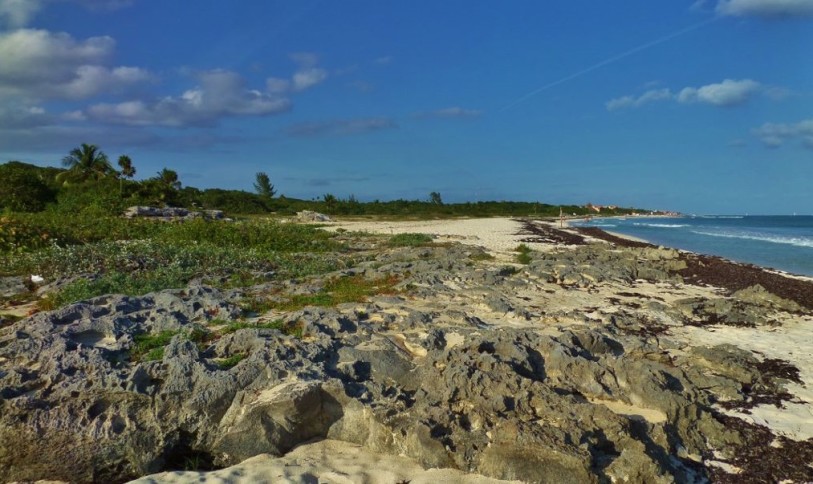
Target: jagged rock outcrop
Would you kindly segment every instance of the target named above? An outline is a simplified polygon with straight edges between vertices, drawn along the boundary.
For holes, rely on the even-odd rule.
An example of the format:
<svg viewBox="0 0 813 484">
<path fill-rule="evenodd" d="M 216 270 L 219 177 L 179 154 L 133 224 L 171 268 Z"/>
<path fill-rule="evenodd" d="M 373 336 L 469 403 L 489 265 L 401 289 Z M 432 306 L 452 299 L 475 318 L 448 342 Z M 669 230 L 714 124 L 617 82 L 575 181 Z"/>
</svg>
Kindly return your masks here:
<svg viewBox="0 0 813 484">
<path fill-rule="evenodd" d="M 538 254 L 527 267 L 473 264 L 470 249 L 455 247 L 395 249 L 363 262 L 351 272 L 363 275 L 400 274 L 406 295 L 390 295 L 332 308 L 308 308 L 284 314 L 282 324 L 302 329 L 300 338 L 275 329 L 245 327 L 210 340 L 196 336 L 216 322 L 239 317 L 239 291 L 223 292 L 201 285 L 138 297 L 106 296 L 21 320 L 0 332 L 0 480 L 118 481 L 193 463 L 226 466 L 265 452 L 278 456 L 315 437 L 357 443 L 373 451 L 410 457 L 425 467 L 451 467 L 495 478 L 539 482 L 685 482 L 708 477 L 707 461 L 733 457 L 748 439 L 745 430 L 724 424 L 718 404 L 737 405 L 751 398 L 744 389 L 779 394 L 789 371 L 765 373 L 752 355 L 725 346 L 684 351 L 661 335 L 673 326 L 711 317 L 727 320 L 736 308 L 791 308 L 755 289 L 734 304 L 684 298 L 675 303 L 653 300 L 647 309 L 618 305 L 598 315 L 600 308 L 580 308 L 576 317 L 563 308 L 546 313 L 545 301 L 585 284 L 584 297 L 592 297 L 604 280 L 627 284 L 650 278 L 677 284 L 680 262 L 666 250 L 648 249 L 625 252 L 589 247 L 561 254 Z M 146 361 L 138 346 L 144 335 L 171 334 L 171 339 L 154 361 Z M 641 310 L 666 325 L 656 332 L 638 317 Z M 490 315 L 508 319 L 499 325 Z"/>
</svg>

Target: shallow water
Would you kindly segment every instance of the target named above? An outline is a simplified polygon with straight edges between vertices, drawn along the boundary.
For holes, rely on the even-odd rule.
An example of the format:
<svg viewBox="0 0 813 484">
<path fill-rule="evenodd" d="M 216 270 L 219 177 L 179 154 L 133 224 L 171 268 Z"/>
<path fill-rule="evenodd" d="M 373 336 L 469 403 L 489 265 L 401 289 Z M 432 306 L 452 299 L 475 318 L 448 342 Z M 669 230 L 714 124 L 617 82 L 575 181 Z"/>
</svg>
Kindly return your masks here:
<svg viewBox="0 0 813 484">
<path fill-rule="evenodd" d="M 813 216 L 694 216 L 675 218 L 651 218 L 637 217 L 602 219 L 576 223 L 575 225 L 598 227 L 608 231 L 634 236 L 656 244 L 707 254 L 722 256 L 735 261 L 751 263 L 802 275 L 813 276 Z"/>
</svg>

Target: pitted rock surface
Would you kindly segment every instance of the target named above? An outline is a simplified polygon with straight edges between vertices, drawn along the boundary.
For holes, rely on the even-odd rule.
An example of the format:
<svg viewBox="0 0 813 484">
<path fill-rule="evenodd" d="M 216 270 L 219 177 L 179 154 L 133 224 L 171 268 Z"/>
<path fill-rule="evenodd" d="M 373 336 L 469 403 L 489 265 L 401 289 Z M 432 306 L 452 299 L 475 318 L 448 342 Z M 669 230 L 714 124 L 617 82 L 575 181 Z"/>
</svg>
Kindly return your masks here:
<svg viewBox="0 0 813 484">
<path fill-rule="evenodd" d="M 388 250 L 359 265 L 352 273 L 374 278 L 386 274 L 400 275 L 402 292 L 329 308 L 308 308 L 275 316 L 303 329 L 301 339 L 273 329 L 246 328 L 197 345 L 189 335 L 217 318 L 238 319 L 240 292 L 224 292 L 200 285 L 138 297 L 106 296 L 23 319 L 0 332 L 0 480 L 120 481 L 201 461 L 224 467 L 262 453 L 281 455 L 311 439 L 326 438 L 360 444 L 375 452 L 408 456 L 426 467 L 451 467 L 495 478 L 539 482 L 699 482 L 716 475 L 709 462 L 734 459 L 749 438 L 748 427 L 726 426 L 720 405 L 745 403 L 752 388 L 780 394 L 786 382 L 779 375 L 760 373 L 758 357 L 731 347 L 687 348 L 669 336 L 685 325 L 734 321 L 761 324 L 773 317 L 777 325 L 798 308 L 755 287 L 741 299 L 682 286 L 680 260 L 668 249 L 615 250 L 590 246 L 559 253 L 537 254 L 529 266 L 472 261 L 473 248 L 451 246 Z M 158 361 L 136 361 L 132 355 L 137 335 L 177 331 Z M 227 370 L 217 362 L 237 354 L 244 357 Z"/>
</svg>

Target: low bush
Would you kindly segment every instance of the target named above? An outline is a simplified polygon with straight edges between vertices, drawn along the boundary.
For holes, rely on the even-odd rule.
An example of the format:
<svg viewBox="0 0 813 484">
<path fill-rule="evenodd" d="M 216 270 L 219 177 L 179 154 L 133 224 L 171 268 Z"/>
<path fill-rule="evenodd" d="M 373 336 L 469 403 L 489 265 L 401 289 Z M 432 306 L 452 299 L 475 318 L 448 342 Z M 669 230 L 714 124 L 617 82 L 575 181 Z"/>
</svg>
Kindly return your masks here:
<svg viewBox="0 0 813 484">
<path fill-rule="evenodd" d="M 532 260 L 531 253 L 532 249 L 524 243 L 517 246 L 514 250 L 519 253 L 515 256 L 518 263 L 525 264 L 529 264 Z"/>
<path fill-rule="evenodd" d="M 434 238 L 426 234 L 418 233 L 405 233 L 391 236 L 388 241 L 388 245 L 392 247 L 410 247 L 423 246 L 431 244 Z"/>
</svg>

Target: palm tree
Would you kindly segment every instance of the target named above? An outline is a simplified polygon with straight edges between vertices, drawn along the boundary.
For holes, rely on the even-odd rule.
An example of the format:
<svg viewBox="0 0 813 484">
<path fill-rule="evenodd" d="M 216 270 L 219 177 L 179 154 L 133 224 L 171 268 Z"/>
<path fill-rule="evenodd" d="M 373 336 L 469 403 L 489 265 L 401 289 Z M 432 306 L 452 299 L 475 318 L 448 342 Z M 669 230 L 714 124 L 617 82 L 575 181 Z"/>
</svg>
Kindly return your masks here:
<svg viewBox="0 0 813 484">
<path fill-rule="evenodd" d="M 120 195 L 123 195 L 123 179 L 125 178 L 132 179 L 136 172 L 135 168 L 132 165 L 132 161 L 130 157 L 126 155 L 121 155 L 118 160 L 118 164 L 121 168 L 120 175 Z"/>
<path fill-rule="evenodd" d="M 149 197 L 154 197 L 156 203 L 170 205 L 176 201 L 177 195 L 181 187 L 177 172 L 167 168 L 165 168 L 158 172 L 156 176 L 145 181 L 142 185 Z"/>
<path fill-rule="evenodd" d="M 69 154 L 62 159 L 62 164 L 69 170 L 58 175 L 57 180 L 66 182 L 73 181 L 83 182 L 90 179 L 99 180 L 115 172 L 108 160 L 107 155 L 95 145 L 84 143 L 79 147 L 75 148 L 69 152 Z"/>
<path fill-rule="evenodd" d="M 326 210 L 331 213 L 336 204 L 337 202 L 337 198 L 332 194 L 328 193 L 322 196 L 323 200 L 326 206 Z"/>
<path fill-rule="evenodd" d="M 167 188 L 174 190 L 179 190 L 181 187 L 181 182 L 179 181 L 177 172 L 167 168 L 165 168 L 158 172 L 157 180 Z"/>
</svg>

